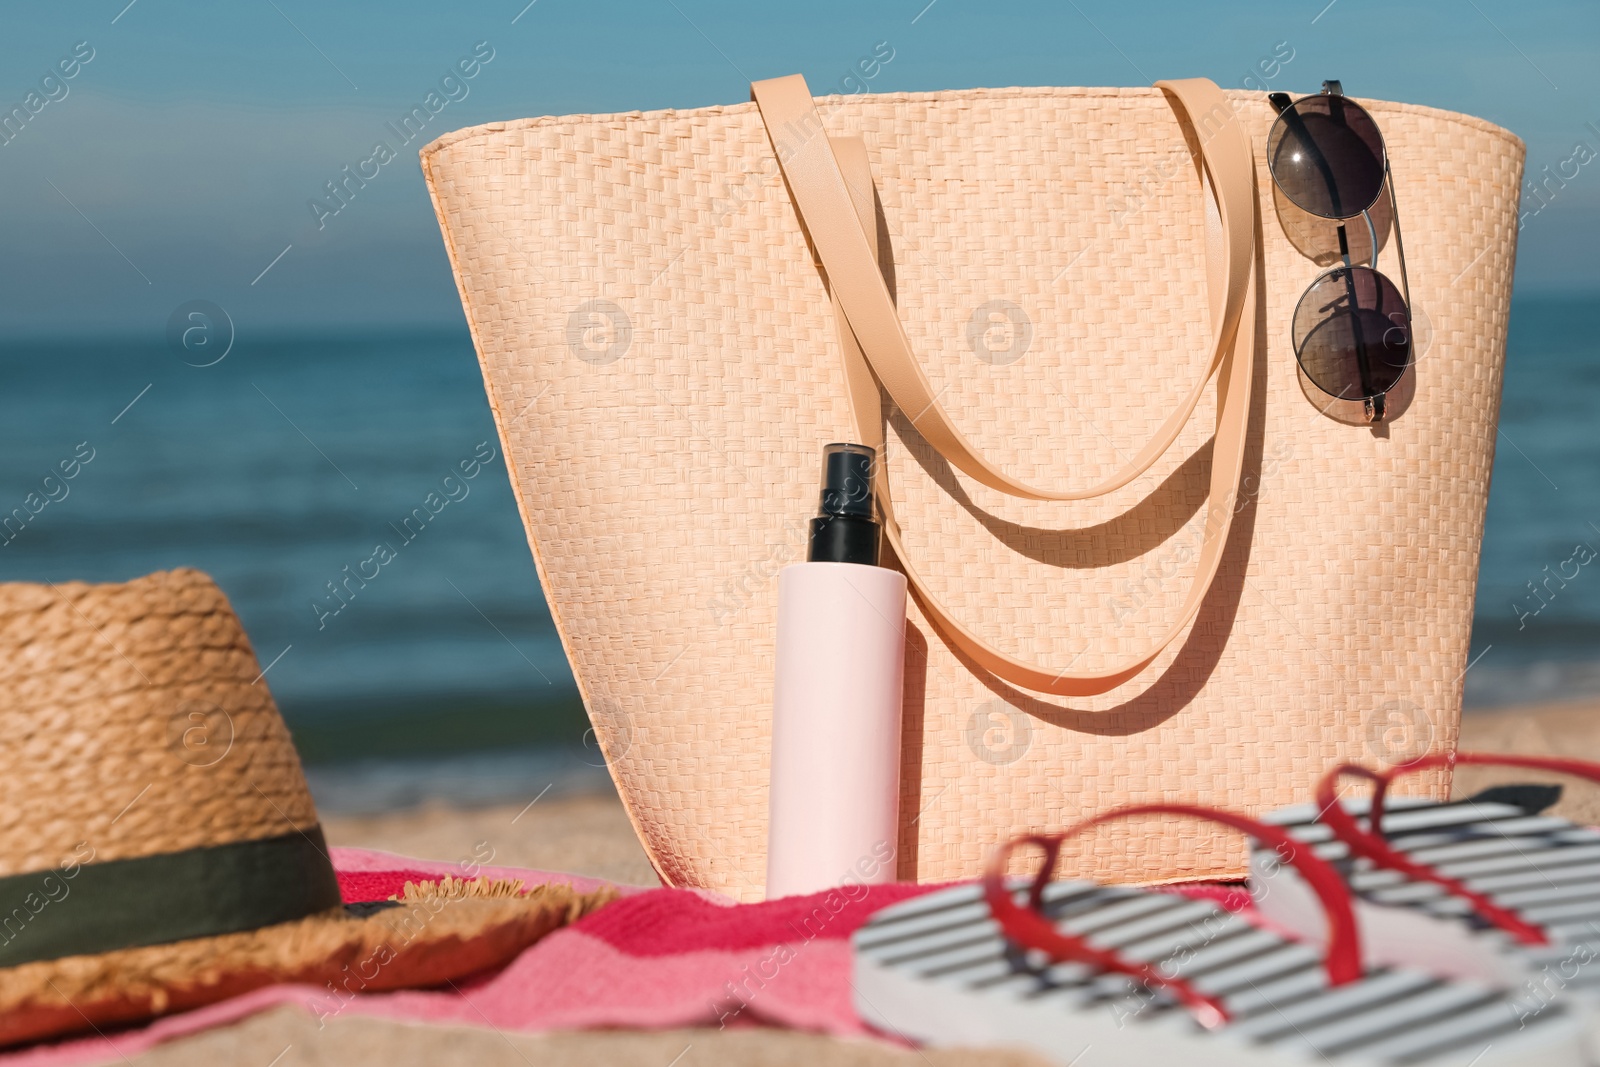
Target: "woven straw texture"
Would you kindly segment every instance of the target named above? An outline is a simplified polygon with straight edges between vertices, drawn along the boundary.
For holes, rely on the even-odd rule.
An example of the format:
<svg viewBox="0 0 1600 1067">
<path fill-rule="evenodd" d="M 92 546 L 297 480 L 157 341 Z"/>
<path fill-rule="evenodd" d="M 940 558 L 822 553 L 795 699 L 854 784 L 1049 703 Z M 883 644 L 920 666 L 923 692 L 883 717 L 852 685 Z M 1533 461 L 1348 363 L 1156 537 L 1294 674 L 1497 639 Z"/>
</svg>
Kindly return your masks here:
<svg viewBox="0 0 1600 1067">
<path fill-rule="evenodd" d="M 408 906 L 384 909 L 362 920 L 351 917 L 342 910 L 256 930 L 0 968 L 0 1046 L 118 1024 L 193 1008 L 277 983 L 300 983 L 327 990 L 328 1012 L 337 1013 L 355 993 L 436 985 L 508 963 L 528 945 L 617 898 L 612 888 L 583 894 L 563 885 L 540 885 L 523 897 L 491 899 L 410 896 Z"/>
<path fill-rule="evenodd" d="M 115 585 L 0 583 L 0 703 L 7 728 L 8 764 L 0 779 L 0 876 L 49 869 L 68 859 L 104 861 L 282 835 L 318 823 L 296 753 L 247 637 L 225 596 L 207 575 L 182 568 Z"/>
<path fill-rule="evenodd" d="M 0 700 L 9 741 L 0 785 L 0 875 L 40 872 L 256 839 L 317 829 L 317 817 L 296 752 L 244 631 L 222 591 L 203 572 L 182 568 L 115 585 L 0 583 Z M 586 894 L 546 885 L 519 896 L 513 884 L 449 880 L 407 886 L 403 901 L 361 916 L 340 908 L 259 929 L 0 967 L 0 1045 L 183 1010 L 277 982 L 302 982 L 356 991 L 431 985 L 503 964 L 547 933 L 614 899 L 611 889 Z M 36 891 L 7 901 L 7 938 L 25 935 L 28 918 L 46 906 L 73 907 L 69 889 L 45 901 Z"/>
<path fill-rule="evenodd" d="M 668 882 L 761 895 L 777 571 L 802 558 L 823 444 L 851 436 L 840 353 L 829 299 L 753 104 L 690 111 L 535 119 L 458 131 L 422 154 L 547 598 L 610 767 L 651 857 Z M 1418 327 L 1414 393 L 1379 430 L 1337 422 L 1305 397 L 1288 333 L 1294 303 L 1320 267 L 1301 250 L 1307 220 L 1280 218 L 1263 154 L 1273 112 L 1260 94 L 1229 93 L 1257 152 L 1265 291 L 1247 469 L 1223 569 L 1191 630 L 1139 678 L 1100 698 L 1038 698 L 972 668 L 917 611 L 909 612 L 899 876 L 926 880 L 974 876 L 996 842 L 1023 829 L 1058 827 L 1122 802 L 1191 799 L 1253 811 L 1303 799 L 1324 767 L 1339 759 L 1392 760 L 1454 745 L 1501 378 L 1523 146 L 1486 122 L 1423 107 L 1367 101 L 1390 146 Z M 862 135 L 873 163 L 897 308 L 944 407 L 991 461 L 1035 485 L 1087 486 L 1127 462 L 1183 394 L 1208 356 L 1204 204 L 1181 126 L 1156 89 L 1008 89 L 830 98 L 819 105 L 829 135 Z M 994 642 L 1038 661 L 1091 667 L 1147 644 L 1182 600 L 1201 541 L 1214 404 L 1208 396 L 1169 455 L 1125 489 L 1084 504 L 1009 499 L 951 471 L 897 412 L 889 421 L 888 476 L 908 550 L 956 616 Z M 1172 826 L 1117 826 L 1093 838 L 1066 865 L 1104 879 L 1156 881 L 1239 873 L 1243 843 Z M 1414 787 L 1437 795 L 1448 783 L 1438 776 Z"/>
</svg>

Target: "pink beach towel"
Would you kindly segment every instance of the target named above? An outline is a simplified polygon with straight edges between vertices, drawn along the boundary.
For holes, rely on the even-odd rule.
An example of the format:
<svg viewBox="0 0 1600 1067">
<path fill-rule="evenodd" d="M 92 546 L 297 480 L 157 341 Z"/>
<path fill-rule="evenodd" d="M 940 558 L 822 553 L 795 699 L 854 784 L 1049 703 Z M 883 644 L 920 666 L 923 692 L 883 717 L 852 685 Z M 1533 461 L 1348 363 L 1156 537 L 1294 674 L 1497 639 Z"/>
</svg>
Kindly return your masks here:
<svg viewBox="0 0 1600 1067">
<path fill-rule="evenodd" d="M 939 887 L 935 886 L 860 886 L 759 904 L 737 905 L 714 894 L 688 890 L 621 887 L 625 898 L 529 947 L 503 970 L 437 990 L 369 994 L 308 986 L 274 986 L 136 1028 L 0 1053 L 0 1064 L 57 1067 L 117 1062 L 166 1040 L 231 1022 L 281 1004 L 299 1004 L 324 1020 L 349 1012 L 407 1021 L 479 1026 L 527 1032 L 557 1029 L 772 1025 L 842 1036 L 879 1036 L 862 1025 L 853 1007 L 849 937 L 875 910 Z M 460 874 L 457 865 L 410 859 L 366 850 L 335 848 L 331 852 L 347 902 L 387 899 L 410 880 Z M 484 867 L 480 873 L 534 884 L 559 882 L 585 890 L 608 884 L 592 878 L 519 869 Z M 1242 889 L 1199 891 L 1235 909 L 1248 904 Z"/>
</svg>

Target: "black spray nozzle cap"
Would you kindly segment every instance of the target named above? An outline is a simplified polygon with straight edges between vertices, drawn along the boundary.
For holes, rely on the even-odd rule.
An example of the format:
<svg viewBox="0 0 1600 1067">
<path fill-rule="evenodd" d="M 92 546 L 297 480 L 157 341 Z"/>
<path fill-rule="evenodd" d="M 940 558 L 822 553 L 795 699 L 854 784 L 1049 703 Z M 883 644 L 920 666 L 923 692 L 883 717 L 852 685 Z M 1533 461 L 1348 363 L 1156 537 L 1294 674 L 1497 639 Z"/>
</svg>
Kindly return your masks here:
<svg viewBox="0 0 1600 1067">
<path fill-rule="evenodd" d="M 823 463 L 823 482 L 820 511 L 820 516 L 854 516 L 871 518 L 873 514 L 873 497 L 872 482 L 876 451 L 869 446 L 847 443 L 834 443 L 825 445 Z"/>
</svg>

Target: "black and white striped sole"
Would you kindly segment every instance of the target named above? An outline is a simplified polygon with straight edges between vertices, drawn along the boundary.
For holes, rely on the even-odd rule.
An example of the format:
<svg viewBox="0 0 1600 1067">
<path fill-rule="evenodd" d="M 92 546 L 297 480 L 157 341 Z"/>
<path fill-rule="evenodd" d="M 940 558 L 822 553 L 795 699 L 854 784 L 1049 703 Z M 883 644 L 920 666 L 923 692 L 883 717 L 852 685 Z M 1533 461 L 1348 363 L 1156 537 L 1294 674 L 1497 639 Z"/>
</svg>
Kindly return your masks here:
<svg viewBox="0 0 1600 1067">
<path fill-rule="evenodd" d="M 1314 805 L 1283 809 L 1263 818 L 1311 847 L 1315 855 L 1339 867 L 1353 895 L 1370 965 L 1423 965 L 1440 973 L 1513 986 L 1530 1007 L 1557 997 L 1600 998 L 1600 832 L 1504 803 L 1472 801 L 1442 803 L 1393 797 L 1384 818 L 1385 835 L 1391 847 L 1486 896 L 1547 930 L 1553 943 L 1543 947 L 1525 947 L 1476 915 L 1470 904 L 1434 883 L 1417 881 L 1357 858 L 1320 822 Z M 1324 927 L 1318 902 L 1291 867 L 1282 864 L 1274 851 L 1257 845 L 1251 856 L 1251 892 L 1262 915 L 1304 936 L 1320 941 Z M 1346 811 L 1365 816 L 1366 800 L 1345 801 Z"/>
<path fill-rule="evenodd" d="M 1223 1003 L 1232 1021 L 1208 1031 L 1167 993 L 1082 963 L 1052 964 L 1039 953 L 1020 952 L 1003 939 L 978 886 L 962 886 L 922 896 L 879 912 L 853 936 L 855 1005 L 863 1019 L 885 1032 L 933 1045 L 1006 1045 L 1027 1047 L 1060 1064 L 1076 1067 L 1150 1067 L 1160 1055 L 1183 1067 L 1256 1067 L 1262 1065 L 1509 1067 L 1587 1065 L 1582 1022 L 1563 1002 L 1520 1014 L 1505 990 L 1404 969 L 1378 967 L 1354 983 L 1330 988 L 1318 949 L 1262 929 L 1208 901 L 1128 887 L 1062 881 L 1046 887 L 1043 911 L 1058 926 L 1131 960 L 1149 962 Z"/>
</svg>

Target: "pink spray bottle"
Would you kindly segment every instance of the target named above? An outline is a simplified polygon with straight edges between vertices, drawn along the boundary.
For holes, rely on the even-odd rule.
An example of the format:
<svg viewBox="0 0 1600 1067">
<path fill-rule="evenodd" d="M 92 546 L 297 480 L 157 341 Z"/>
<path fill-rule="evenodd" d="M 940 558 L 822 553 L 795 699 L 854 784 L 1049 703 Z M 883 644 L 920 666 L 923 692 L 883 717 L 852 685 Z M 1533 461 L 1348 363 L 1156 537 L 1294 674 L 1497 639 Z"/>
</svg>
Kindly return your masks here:
<svg viewBox="0 0 1600 1067">
<path fill-rule="evenodd" d="M 769 808 L 767 899 L 818 891 L 847 883 L 873 884 L 895 881 L 899 825 L 899 775 L 906 591 L 904 575 L 878 566 L 880 526 L 875 517 L 872 481 L 875 453 L 869 446 L 830 443 L 825 449 L 820 513 L 811 523 L 807 562 L 792 564 L 780 572 Z"/>
</svg>

